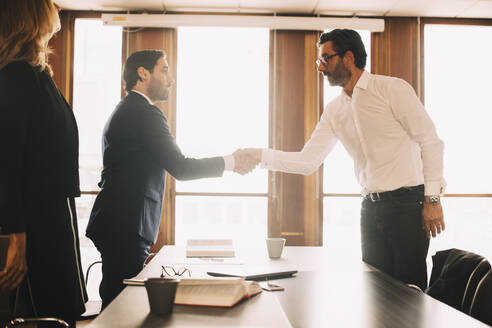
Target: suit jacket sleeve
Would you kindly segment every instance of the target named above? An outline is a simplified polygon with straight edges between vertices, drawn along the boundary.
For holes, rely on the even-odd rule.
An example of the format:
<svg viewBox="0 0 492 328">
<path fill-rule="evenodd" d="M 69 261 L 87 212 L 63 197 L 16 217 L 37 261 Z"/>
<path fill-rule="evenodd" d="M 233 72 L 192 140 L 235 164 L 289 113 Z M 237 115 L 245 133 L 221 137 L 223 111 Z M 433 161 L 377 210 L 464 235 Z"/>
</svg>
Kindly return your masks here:
<svg viewBox="0 0 492 328">
<path fill-rule="evenodd" d="M 144 120 L 142 132 L 144 140 L 143 144 L 150 153 L 152 158 L 175 178 L 178 180 L 190 180 L 208 177 L 220 177 L 223 173 L 225 164 L 223 157 L 217 157 L 198 159 L 185 157 L 182 153 L 175 141 L 175 139 L 171 132 L 166 118 L 158 108 L 154 106 L 150 106 L 146 108 L 148 115 L 143 115 Z"/>
<path fill-rule="evenodd" d="M 16 63 L 6 66 L 0 73 L 0 112 L 3 116 L 0 120 L 0 148 L 2 152 L 2 160 L 0 160 L 0 226 L 2 234 L 22 232 L 26 231 L 26 222 L 23 189 L 27 188 L 25 178 L 27 172 L 24 171 L 28 138 L 28 134 L 32 128 L 29 123 L 33 109 L 35 105 L 33 99 L 39 99 L 39 89 L 36 84 L 36 76 L 32 68 L 27 63 Z"/>
</svg>

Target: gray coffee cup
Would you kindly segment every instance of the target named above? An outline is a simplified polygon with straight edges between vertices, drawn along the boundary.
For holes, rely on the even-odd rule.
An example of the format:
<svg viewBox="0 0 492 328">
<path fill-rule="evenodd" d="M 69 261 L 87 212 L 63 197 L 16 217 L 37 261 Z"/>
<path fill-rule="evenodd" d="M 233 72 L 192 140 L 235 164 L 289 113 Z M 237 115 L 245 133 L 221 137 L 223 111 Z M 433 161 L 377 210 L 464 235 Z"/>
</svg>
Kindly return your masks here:
<svg viewBox="0 0 492 328">
<path fill-rule="evenodd" d="M 180 280 L 173 278 L 149 278 L 145 281 L 145 285 L 147 292 L 151 313 L 156 314 L 162 315 L 166 315 L 172 313 L 177 287 Z"/>
<path fill-rule="evenodd" d="M 285 244 L 286 240 L 285 238 L 267 238 L 267 240 L 266 240 L 269 257 L 274 259 L 279 258 L 280 258 Z"/>
</svg>

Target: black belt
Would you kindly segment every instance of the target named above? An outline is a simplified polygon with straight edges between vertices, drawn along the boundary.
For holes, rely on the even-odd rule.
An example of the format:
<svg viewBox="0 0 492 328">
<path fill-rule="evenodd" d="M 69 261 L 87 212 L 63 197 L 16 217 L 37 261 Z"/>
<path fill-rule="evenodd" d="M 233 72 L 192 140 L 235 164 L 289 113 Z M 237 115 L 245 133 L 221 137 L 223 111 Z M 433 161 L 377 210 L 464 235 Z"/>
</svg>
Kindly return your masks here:
<svg viewBox="0 0 492 328">
<path fill-rule="evenodd" d="M 390 191 L 369 193 L 363 197 L 365 198 L 363 199 L 373 202 L 382 201 L 390 199 L 392 197 L 398 196 L 403 194 L 409 191 L 424 191 L 424 185 L 417 185 L 419 186 L 402 187 L 398 189 Z"/>
</svg>

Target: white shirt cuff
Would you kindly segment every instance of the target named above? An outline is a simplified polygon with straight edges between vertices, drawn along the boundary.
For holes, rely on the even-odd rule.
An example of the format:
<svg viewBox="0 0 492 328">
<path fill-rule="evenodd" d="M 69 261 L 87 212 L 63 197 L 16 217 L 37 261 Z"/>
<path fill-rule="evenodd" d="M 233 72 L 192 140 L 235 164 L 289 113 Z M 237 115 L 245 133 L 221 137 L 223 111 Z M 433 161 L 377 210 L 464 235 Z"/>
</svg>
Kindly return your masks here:
<svg viewBox="0 0 492 328">
<path fill-rule="evenodd" d="M 423 193 L 427 196 L 434 195 L 441 195 L 444 191 L 444 187 L 441 181 L 430 181 L 425 183 L 425 193 Z"/>
<path fill-rule="evenodd" d="M 262 168 L 270 169 L 273 167 L 274 159 L 274 151 L 273 151 L 269 149 L 262 149 L 262 152 L 260 166 Z"/>
<path fill-rule="evenodd" d="M 224 167 L 224 171 L 233 171 L 234 167 L 235 167 L 235 163 L 234 156 L 232 155 L 227 155 L 223 157 L 225 165 Z"/>
</svg>

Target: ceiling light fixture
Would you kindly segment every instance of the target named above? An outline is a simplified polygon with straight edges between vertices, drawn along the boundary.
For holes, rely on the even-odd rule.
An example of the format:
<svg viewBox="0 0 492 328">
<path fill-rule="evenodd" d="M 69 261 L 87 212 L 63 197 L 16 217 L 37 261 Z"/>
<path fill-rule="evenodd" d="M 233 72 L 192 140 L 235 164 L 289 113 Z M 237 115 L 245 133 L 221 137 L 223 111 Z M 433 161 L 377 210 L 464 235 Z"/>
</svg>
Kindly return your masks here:
<svg viewBox="0 0 492 328">
<path fill-rule="evenodd" d="M 380 32 L 384 31 L 384 19 L 374 18 L 365 18 L 353 17 L 349 18 L 333 17 L 312 17 L 290 16 L 236 15 L 197 15 L 175 14 L 102 14 L 103 25 L 117 25 L 127 27 L 169 27 L 173 28 L 181 26 L 207 26 L 222 27 L 226 26 L 231 27 L 258 27 L 282 30 L 322 30 L 338 28 L 347 28 L 361 30 L 368 30 L 372 32 Z"/>
</svg>

